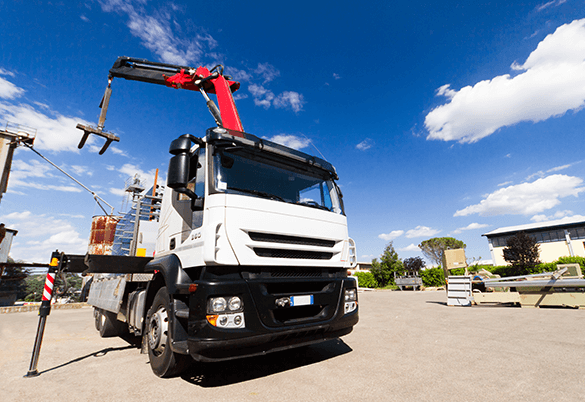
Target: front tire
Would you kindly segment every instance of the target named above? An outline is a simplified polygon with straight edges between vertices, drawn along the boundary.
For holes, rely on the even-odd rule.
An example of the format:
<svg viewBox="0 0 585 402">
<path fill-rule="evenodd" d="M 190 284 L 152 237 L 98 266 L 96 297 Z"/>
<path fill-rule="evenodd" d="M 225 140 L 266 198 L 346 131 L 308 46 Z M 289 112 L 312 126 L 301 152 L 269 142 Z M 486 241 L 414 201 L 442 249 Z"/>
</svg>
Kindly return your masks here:
<svg viewBox="0 0 585 402">
<path fill-rule="evenodd" d="M 156 294 L 146 317 L 146 332 L 148 352 L 152 371 L 158 376 L 164 378 L 173 377 L 178 375 L 186 369 L 192 361 L 191 356 L 174 353 L 171 349 L 172 338 L 169 313 L 171 315 L 170 300 L 166 287 L 162 287 Z"/>
</svg>

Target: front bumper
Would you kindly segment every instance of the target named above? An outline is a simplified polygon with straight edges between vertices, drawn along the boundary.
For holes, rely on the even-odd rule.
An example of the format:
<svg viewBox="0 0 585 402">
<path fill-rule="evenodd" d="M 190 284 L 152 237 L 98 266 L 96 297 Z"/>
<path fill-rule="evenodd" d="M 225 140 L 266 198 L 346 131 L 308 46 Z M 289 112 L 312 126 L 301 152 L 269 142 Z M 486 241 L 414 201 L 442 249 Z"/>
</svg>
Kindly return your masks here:
<svg viewBox="0 0 585 402">
<path fill-rule="evenodd" d="M 359 320 L 358 309 L 348 314 L 344 314 L 344 288 L 355 288 L 355 281 L 345 278 L 336 278 L 301 280 L 292 278 L 272 280 L 263 278 L 254 280 L 234 280 L 199 284 L 198 290 L 190 297 L 190 313 L 188 323 L 188 352 L 196 361 L 219 361 L 259 355 L 312 344 L 339 337 L 350 333 Z M 237 329 L 224 329 L 212 326 L 205 318 L 207 299 L 212 296 L 223 296 L 226 295 L 237 295 L 244 301 L 245 328 Z M 314 297 L 315 304 L 312 308 L 290 307 L 286 310 L 279 308 L 275 305 L 275 299 L 285 294 L 295 295 L 311 293 Z"/>
</svg>

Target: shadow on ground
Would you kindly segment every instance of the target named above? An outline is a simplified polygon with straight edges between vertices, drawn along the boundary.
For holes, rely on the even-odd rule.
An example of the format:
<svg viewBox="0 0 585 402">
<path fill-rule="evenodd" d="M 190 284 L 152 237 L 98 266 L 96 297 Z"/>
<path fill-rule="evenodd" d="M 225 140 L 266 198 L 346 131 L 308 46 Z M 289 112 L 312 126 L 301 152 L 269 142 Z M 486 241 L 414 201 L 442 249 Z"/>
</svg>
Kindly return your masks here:
<svg viewBox="0 0 585 402">
<path fill-rule="evenodd" d="M 426 301 L 427 304 L 436 304 L 440 305 L 447 306 L 447 302 L 445 301 Z"/>
<path fill-rule="evenodd" d="M 125 351 L 124 350 L 140 348 L 140 338 L 128 335 L 120 337 L 125 340 L 128 344 L 127 346 L 117 347 L 109 347 L 71 360 L 67 362 L 51 368 L 46 369 L 37 373 L 39 375 L 55 370 L 62 368 L 71 364 L 79 362 L 91 357 L 95 357 L 99 358 L 104 356 L 111 352 Z"/>
<path fill-rule="evenodd" d="M 307 346 L 261 356 L 216 363 L 196 363 L 181 377 L 187 382 L 204 387 L 218 387 L 242 382 L 269 376 L 278 373 L 324 361 L 351 352 L 351 348 L 340 339 L 322 342 L 316 345 Z"/>
</svg>

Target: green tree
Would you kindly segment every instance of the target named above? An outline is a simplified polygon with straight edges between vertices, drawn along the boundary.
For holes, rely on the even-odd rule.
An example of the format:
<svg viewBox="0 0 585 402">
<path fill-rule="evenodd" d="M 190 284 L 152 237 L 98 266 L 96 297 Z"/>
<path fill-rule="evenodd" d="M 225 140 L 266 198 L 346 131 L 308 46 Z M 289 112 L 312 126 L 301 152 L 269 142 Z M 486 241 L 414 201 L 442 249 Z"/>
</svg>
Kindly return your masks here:
<svg viewBox="0 0 585 402">
<path fill-rule="evenodd" d="M 429 287 L 438 287 L 445 286 L 445 279 L 443 270 L 440 268 L 428 268 L 420 271 L 420 276 L 423 282 L 423 285 Z"/>
<path fill-rule="evenodd" d="M 353 275 L 358 279 L 358 286 L 362 288 L 375 288 L 377 287 L 377 283 L 372 273 L 370 272 L 357 272 Z"/>
<path fill-rule="evenodd" d="M 376 258 L 372 260 L 372 267 L 370 271 L 373 275 L 379 287 L 384 287 L 390 284 L 395 284 L 394 277 L 394 273 L 401 276 L 404 270 L 403 264 L 393 246 L 393 242 L 389 242 L 380 258 L 380 262 Z"/>
<path fill-rule="evenodd" d="M 503 249 L 503 254 L 504 260 L 512 265 L 513 269 L 513 275 L 527 275 L 533 273 L 537 265 L 540 264 L 539 255 L 539 246 L 534 238 L 524 232 L 520 232 L 515 235 L 508 238 L 506 243 L 507 247 Z"/>
<path fill-rule="evenodd" d="M 19 266 L 9 266 L 1 269 L 2 273 L 0 280 L 0 292 L 12 293 L 12 294 L 16 293 L 17 300 L 23 298 L 26 293 L 26 279 L 29 274 L 27 269 Z M 7 263 L 14 263 L 16 262 L 10 257 L 8 257 Z M 17 263 L 22 261 L 17 261 Z"/>
<path fill-rule="evenodd" d="M 416 256 L 418 257 L 413 257 L 407 258 L 403 261 L 403 265 L 406 272 L 407 271 L 409 275 L 414 275 L 418 276 L 423 269 L 425 268 L 426 264 L 424 260 L 420 257 Z"/>
<path fill-rule="evenodd" d="M 62 297 L 68 297 L 77 302 L 80 295 L 77 291 L 81 291 L 82 279 L 79 275 L 67 273 L 69 274 L 65 274 L 67 281 L 67 288 L 64 294 L 60 294 L 66 289 L 63 281 L 59 275 L 56 277 L 53 290 L 53 297 L 57 296 Z M 26 293 L 25 301 L 41 301 L 43 291 L 46 278 L 46 274 L 38 274 L 29 276 L 26 281 Z"/>
<path fill-rule="evenodd" d="M 438 238 L 432 238 L 424 241 L 418 246 L 421 250 L 424 256 L 430 260 L 434 265 L 441 265 L 444 253 L 445 250 L 452 249 L 466 248 L 466 244 L 464 242 L 451 237 L 442 237 Z"/>
<path fill-rule="evenodd" d="M 26 280 L 26 294 L 25 301 L 34 302 L 41 301 L 45 280 L 46 275 L 38 274 L 29 276 Z"/>
</svg>

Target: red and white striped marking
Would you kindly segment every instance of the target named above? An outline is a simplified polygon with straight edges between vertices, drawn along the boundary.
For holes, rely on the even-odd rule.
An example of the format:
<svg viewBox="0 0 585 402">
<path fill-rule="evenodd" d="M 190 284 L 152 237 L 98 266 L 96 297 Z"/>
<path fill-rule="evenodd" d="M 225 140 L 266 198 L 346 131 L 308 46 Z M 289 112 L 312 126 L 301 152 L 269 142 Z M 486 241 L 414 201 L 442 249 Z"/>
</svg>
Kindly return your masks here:
<svg viewBox="0 0 585 402">
<path fill-rule="evenodd" d="M 52 293 L 54 284 L 55 276 L 56 278 L 56 273 L 48 273 L 46 277 L 43 294 L 42 301 L 50 301 L 52 297 Z"/>
</svg>

